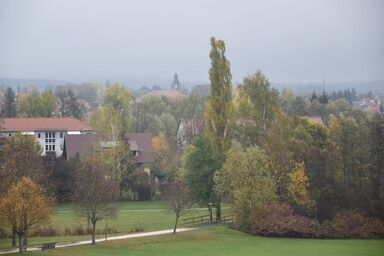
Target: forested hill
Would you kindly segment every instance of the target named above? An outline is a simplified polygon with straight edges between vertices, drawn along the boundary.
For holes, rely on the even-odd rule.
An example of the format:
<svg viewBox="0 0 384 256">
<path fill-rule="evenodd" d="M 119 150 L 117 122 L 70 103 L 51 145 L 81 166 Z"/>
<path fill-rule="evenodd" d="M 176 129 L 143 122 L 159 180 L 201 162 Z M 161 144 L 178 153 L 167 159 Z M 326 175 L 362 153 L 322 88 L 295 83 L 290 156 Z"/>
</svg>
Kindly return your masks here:
<svg viewBox="0 0 384 256">
<path fill-rule="evenodd" d="M 329 82 L 325 81 L 325 91 L 328 92 L 343 90 L 350 88 L 354 88 L 358 94 L 362 94 L 367 93 L 370 91 L 375 94 L 380 95 L 384 95 L 384 81 L 372 81 L 350 82 Z M 321 92 L 323 88 L 322 82 L 304 83 L 296 82 L 298 83 L 276 83 L 272 81 L 271 83 L 273 87 L 279 90 L 286 89 L 291 89 L 299 94 L 310 94 L 314 91 Z"/>
</svg>

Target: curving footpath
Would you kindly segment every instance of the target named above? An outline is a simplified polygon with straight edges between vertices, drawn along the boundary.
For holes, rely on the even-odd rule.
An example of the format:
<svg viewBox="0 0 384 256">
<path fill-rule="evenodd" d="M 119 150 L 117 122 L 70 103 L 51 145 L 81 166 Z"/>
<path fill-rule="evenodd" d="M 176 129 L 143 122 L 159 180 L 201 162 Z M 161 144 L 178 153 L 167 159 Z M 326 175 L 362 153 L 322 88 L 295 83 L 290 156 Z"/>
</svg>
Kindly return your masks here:
<svg viewBox="0 0 384 256">
<path fill-rule="evenodd" d="M 134 238 L 152 236 L 158 235 L 169 234 L 173 233 L 173 229 L 167 229 L 169 230 L 164 230 L 147 232 L 137 233 L 124 235 L 114 236 L 108 237 L 107 241 L 118 240 Z M 74 246 L 82 245 L 91 244 L 92 240 L 85 240 L 81 241 L 56 243 L 56 248 L 60 248 Z M 0 250 L 0 254 L 5 254 L 18 253 L 18 248 L 14 249 L 2 250 Z M 34 246 L 28 247 L 27 251 L 40 251 L 41 249 L 41 245 L 38 245 Z M 182 232 L 194 230 L 197 228 L 180 228 L 176 230 L 178 231 L 176 232 Z M 96 242 L 106 242 L 105 238 L 98 238 L 100 239 L 96 239 Z"/>
</svg>

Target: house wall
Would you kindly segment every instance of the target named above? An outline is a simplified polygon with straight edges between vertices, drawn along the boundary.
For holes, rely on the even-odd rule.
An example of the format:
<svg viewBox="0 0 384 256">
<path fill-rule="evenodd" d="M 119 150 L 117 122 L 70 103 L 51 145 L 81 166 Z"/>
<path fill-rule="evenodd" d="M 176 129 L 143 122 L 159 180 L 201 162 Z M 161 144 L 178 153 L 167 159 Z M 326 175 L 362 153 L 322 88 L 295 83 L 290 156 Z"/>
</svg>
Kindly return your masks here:
<svg viewBox="0 0 384 256">
<path fill-rule="evenodd" d="M 46 155 L 48 148 L 48 151 L 54 151 L 55 153 L 56 157 L 58 157 L 62 155 L 63 151 L 64 141 L 64 136 L 68 133 L 65 131 L 54 132 L 44 131 L 39 131 L 37 132 L 33 132 L 36 134 L 34 134 L 36 138 L 41 146 L 43 150 L 42 155 Z M 52 145 L 53 147 L 54 145 L 54 150 L 53 149 Z M 40 134 L 40 139 L 39 137 Z"/>
<path fill-rule="evenodd" d="M 34 132 L 22 132 L 23 135 L 30 135 L 35 136 L 40 145 L 42 149 L 42 156 L 45 156 L 48 151 L 55 152 L 56 157 L 60 157 L 63 153 L 64 143 L 64 138 L 66 134 L 80 134 L 83 132 L 79 131 L 36 131 Z M 2 132 L 0 135 L 3 137 L 8 137 L 13 136 L 17 133 L 15 132 Z"/>
</svg>

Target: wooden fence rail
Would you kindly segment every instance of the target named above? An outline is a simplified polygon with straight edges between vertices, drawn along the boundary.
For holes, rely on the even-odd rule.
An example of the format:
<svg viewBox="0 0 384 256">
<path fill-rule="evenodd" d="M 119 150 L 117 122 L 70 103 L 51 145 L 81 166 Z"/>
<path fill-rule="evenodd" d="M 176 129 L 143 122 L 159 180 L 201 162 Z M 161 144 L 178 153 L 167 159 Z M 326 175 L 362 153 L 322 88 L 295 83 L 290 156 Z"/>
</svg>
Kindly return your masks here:
<svg viewBox="0 0 384 256">
<path fill-rule="evenodd" d="M 232 215 L 228 216 L 224 216 L 219 219 L 213 218 L 211 222 L 210 220 L 210 216 L 208 215 L 203 215 L 201 216 L 197 216 L 189 218 L 183 219 L 184 224 L 187 225 L 197 226 L 215 224 L 225 224 L 232 223 L 234 222 L 234 218 Z"/>
</svg>

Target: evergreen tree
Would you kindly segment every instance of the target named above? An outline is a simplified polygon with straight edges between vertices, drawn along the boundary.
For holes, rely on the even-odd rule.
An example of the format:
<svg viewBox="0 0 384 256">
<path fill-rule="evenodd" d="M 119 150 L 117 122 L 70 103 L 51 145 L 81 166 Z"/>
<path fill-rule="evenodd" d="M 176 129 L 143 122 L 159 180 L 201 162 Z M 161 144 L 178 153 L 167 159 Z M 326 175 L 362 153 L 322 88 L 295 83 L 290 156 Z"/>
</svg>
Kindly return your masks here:
<svg viewBox="0 0 384 256">
<path fill-rule="evenodd" d="M 5 96 L 4 113 L 6 117 L 15 117 L 16 115 L 16 108 L 15 93 L 11 87 L 7 87 L 6 91 L 5 92 Z"/>
<path fill-rule="evenodd" d="M 186 182 L 189 188 L 194 201 L 198 203 L 202 206 L 206 206 L 210 203 L 215 202 L 214 193 L 214 174 L 217 169 L 220 168 L 220 163 L 215 159 L 211 144 L 208 142 L 207 137 L 202 135 L 192 140 L 192 144 L 188 146 L 185 152 L 185 167 L 186 172 L 185 179 L 186 177 Z"/>
<path fill-rule="evenodd" d="M 314 90 L 310 99 L 311 102 L 318 99 L 318 96 Z"/>
<path fill-rule="evenodd" d="M 327 104 L 328 102 L 328 96 L 324 91 L 323 93 L 319 98 L 319 103 L 323 104 Z"/>
</svg>

